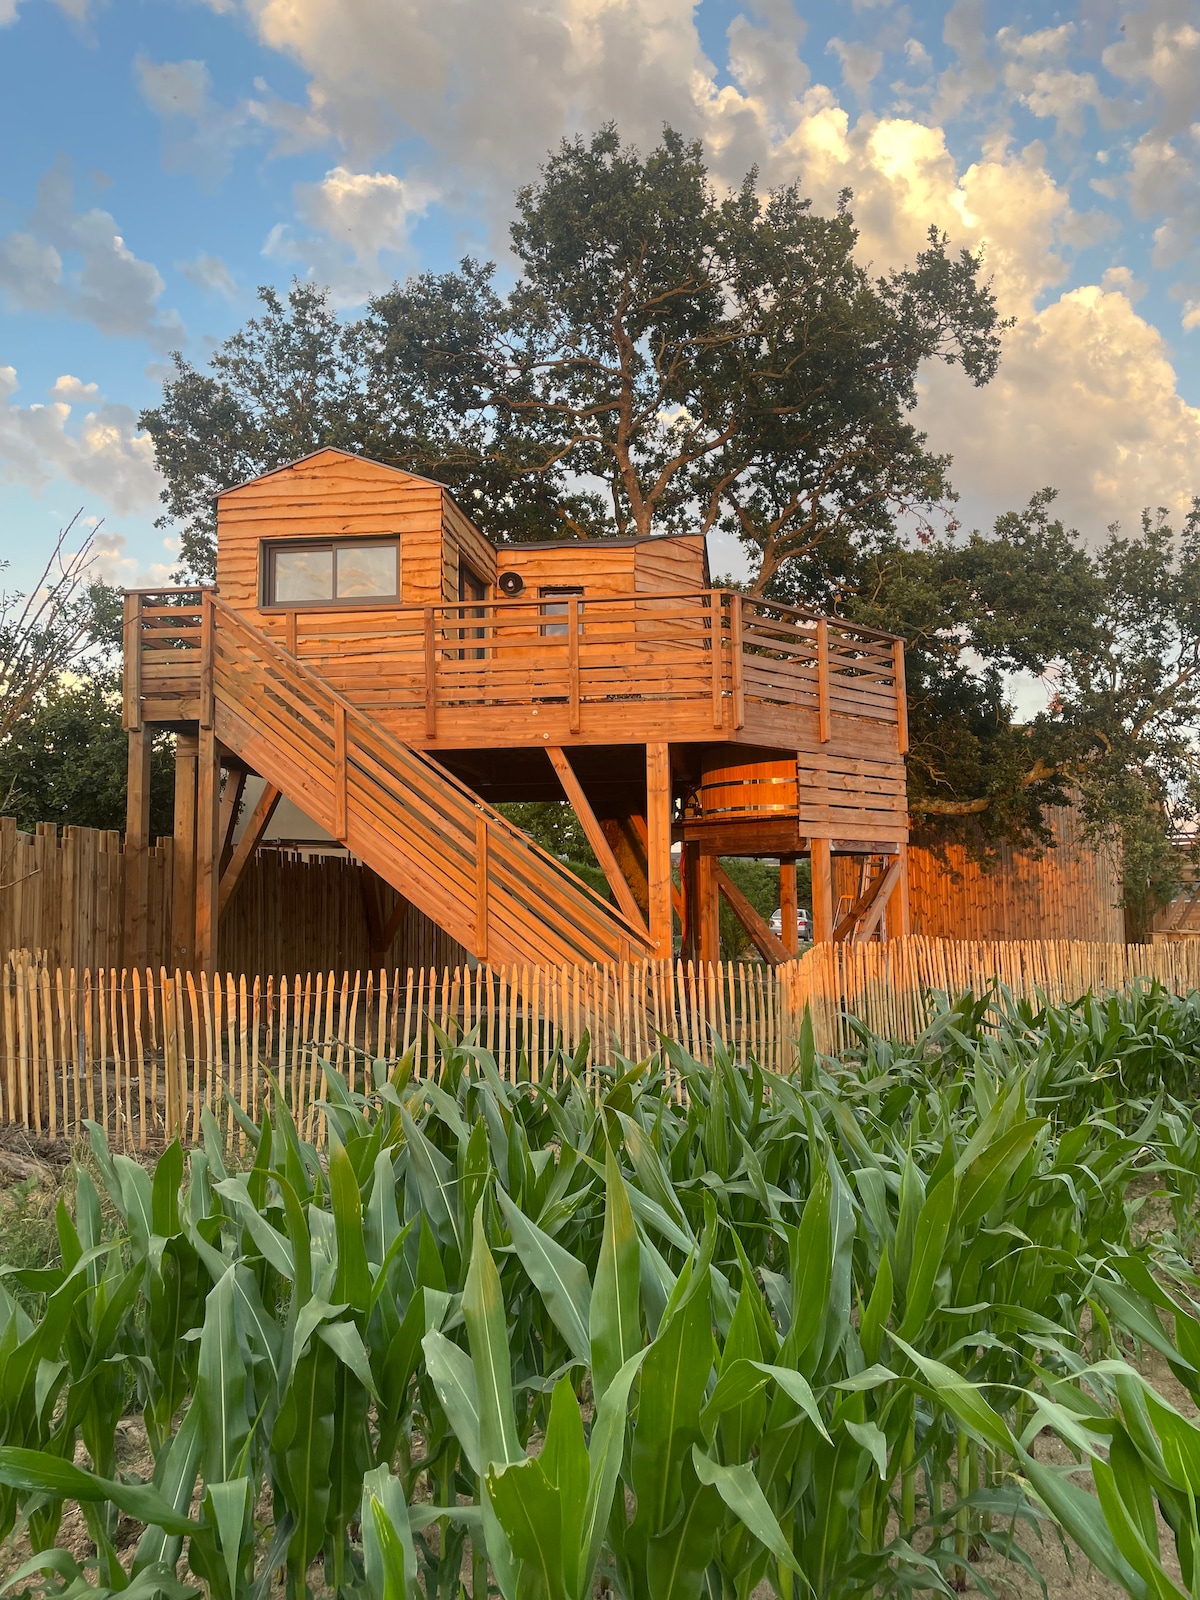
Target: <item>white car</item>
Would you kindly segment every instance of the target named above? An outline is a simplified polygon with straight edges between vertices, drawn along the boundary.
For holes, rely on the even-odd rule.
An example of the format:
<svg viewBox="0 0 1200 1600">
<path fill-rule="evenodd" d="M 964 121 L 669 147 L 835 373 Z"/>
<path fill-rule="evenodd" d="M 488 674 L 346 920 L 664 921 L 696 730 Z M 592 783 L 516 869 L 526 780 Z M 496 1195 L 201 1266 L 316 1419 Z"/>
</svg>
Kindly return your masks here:
<svg viewBox="0 0 1200 1600">
<path fill-rule="evenodd" d="M 812 936 L 811 914 L 807 909 L 801 908 L 797 912 L 798 930 L 798 937 L 801 942 L 810 941 Z M 770 918 L 769 925 L 772 932 L 778 937 L 782 937 L 782 913 L 780 909 L 776 909 Z"/>
</svg>

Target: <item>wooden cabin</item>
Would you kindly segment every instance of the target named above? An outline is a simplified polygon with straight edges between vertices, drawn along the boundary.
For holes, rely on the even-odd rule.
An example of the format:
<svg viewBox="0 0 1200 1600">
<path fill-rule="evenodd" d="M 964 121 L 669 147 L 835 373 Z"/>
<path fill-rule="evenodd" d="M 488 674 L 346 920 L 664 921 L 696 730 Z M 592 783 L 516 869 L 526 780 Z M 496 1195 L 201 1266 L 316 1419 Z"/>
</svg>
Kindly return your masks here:
<svg viewBox="0 0 1200 1600">
<path fill-rule="evenodd" d="M 717 896 L 724 894 L 765 956 L 782 961 L 791 951 L 797 858 L 811 855 L 816 937 L 869 937 L 906 928 L 903 645 L 891 636 L 712 586 L 702 536 L 494 545 L 439 483 L 329 448 L 219 494 L 215 588 L 126 592 L 125 719 L 130 741 L 129 842 L 147 846 L 149 735 L 159 726 L 177 731 L 175 949 L 180 964 L 212 967 L 219 958 L 219 918 L 282 795 L 297 806 L 480 959 L 560 963 L 671 955 L 678 919 L 685 955 L 717 958 Z M 502 801 L 567 798 L 575 810 L 611 886 L 612 902 L 595 894 L 493 808 Z M 775 937 L 719 868 L 723 854 L 781 858 L 785 940 Z M 832 856 L 857 857 L 859 891 L 852 905 L 834 901 Z M 233 847 L 244 782 L 251 772 L 266 784 Z M 672 883 L 672 843 L 682 845 L 680 885 Z"/>
</svg>

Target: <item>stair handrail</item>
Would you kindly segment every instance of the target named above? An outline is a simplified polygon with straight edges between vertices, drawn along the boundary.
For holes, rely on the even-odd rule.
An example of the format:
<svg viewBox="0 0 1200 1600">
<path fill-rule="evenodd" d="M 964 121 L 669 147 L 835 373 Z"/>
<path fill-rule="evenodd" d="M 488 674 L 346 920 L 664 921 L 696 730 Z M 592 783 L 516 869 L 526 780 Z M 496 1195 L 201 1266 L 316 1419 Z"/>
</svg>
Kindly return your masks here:
<svg viewBox="0 0 1200 1600">
<path fill-rule="evenodd" d="M 651 947 L 646 930 L 631 921 L 617 905 L 604 899 L 596 890 L 569 870 L 553 855 L 471 790 L 466 784 L 425 751 L 401 742 L 338 692 L 325 679 L 279 648 L 272 639 L 210 589 L 205 589 L 201 601 L 211 621 L 206 635 L 214 635 L 218 619 L 244 632 L 283 678 L 291 675 L 334 706 L 340 706 L 346 718 L 370 723 L 372 737 L 434 772 L 478 816 L 541 859 L 573 892 L 577 892 L 596 910 L 621 926 L 639 946 Z M 211 682 L 211 668 L 204 675 Z"/>
</svg>

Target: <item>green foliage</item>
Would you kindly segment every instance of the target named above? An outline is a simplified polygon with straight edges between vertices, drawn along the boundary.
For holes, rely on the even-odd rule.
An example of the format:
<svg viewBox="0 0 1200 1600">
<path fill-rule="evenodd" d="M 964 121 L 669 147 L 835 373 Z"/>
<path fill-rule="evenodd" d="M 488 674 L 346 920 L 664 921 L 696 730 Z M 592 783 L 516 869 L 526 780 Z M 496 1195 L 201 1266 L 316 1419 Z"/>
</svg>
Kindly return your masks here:
<svg viewBox="0 0 1200 1600">
<path fill-rule="evenodd" d="M 0 747 L 0 811 L 17 817 L 19 825 L 30 830 L 39 822 L 107 829 L 125 828 L 128 739 L 122 725 L 120 677 L 116 672 L 100 669 L 86 675 L 51 682 L 27 708 Z M 151 835 L 165 835 L 171 832 L 173 807 L 173 747 L 168 737 L 161 734 L 154 742 L 151 769 Z"/>
<path fill-rule="evenodd" d="M 254 1161 L 234 1176 L 210 1113 L 201 1149 L 168 1148 L 151 1174 L 92 1135 L 97 1186 L 80 1170 L 74 1217 L 59 1211 L 60 1261 L 4 1274 L 33 1300 L 30 1313 L 0 1288 L 0 1526 L 26 1528 L 35 1551 L 20 1580 L 74 1600 L 130 1585 L 183 1600 L 186 1568 L 221 1600 L 257 1600 L 283 1566 L 289 1595 L 305 1600 L 316 1558 L 336 1593 L 382 1600 L 457 1600 L 467 1539 L 476 1597 L 493 1581 L 504 1599 L 587 1600 L 598 1574 L 626 1600 L 748 1595 L 764 1577 L 787 1600 L 799 1574 L 813 1596 L 956 1589 L 981 1549 L 1012 1555 L 1010 1524 L 1045 1512 L 1131 1594 L 1169 1594 L 1153 1508 L 1173 1531 L 1188 1593 L 1193 1592 L 1200 1433 L 1126 1364 L 1139 1347 L 1158 1350 L 1194 1402 L 1200 1398 L 1200 1308 L 1182 1234 L 1136 1237 L 1131 1186 L 1157 1172 L 1194 1228 L 1196 1068 L 1200 1005 L 1150 990 L 1120 1000 L 1041 1009 L 1000 994 L 948 1004 L 914 1046 L 897 1046 L 869 1033 L 843 1062 L 816 1057 L 807 1034 L 789 1079 L 736 1068 L 719 1045 L 710 1068 L 683 1053 L 579 1079 L 584 1059 L 556 1064 L 561 1086 L 502 1083 L 487 1052 L 443 1039 L 437 1079 L 414 1083 L 409 1060 L 368 1063 L 371 1091 L 359 1094 L 326 1062 L 323 1146 L 302 1140 L 282 1099 L 249 1135 Z M 131 1396 L 142 1406 L 155 1461 L 152 1484 L 120 1480 L 112 1440 Z M 82 1563 L 51 1547 L 65 1501 L 81 1505 L 96 1552 Z M 1060 1435 L 1082 1464 L 1065 1474 L 1034 1459 L 1031 1441 L 1043 1428 Z M 114 1544 L 120 1512 L 145 1526 L 128 1574 Z M 272 1525 L 255 1522 L 267 1491 Z M 1098 1499 L 1074 1480 L 1091 1471 Z"/>
<path fill-rule="evenodd" d="M 909 806 L 927 841 L 960 838 L 981 853 L 1001 838 L 1035 849 L 1049 842 L 1042 808 L 1075 800 L 1095 846 L 1112 850 L 1119 859 L 1129 937 L 1145 937 L 1154 911 L 1172 897 L 1178 882 L 1178 838 L 1193 831 L 1200 810 L 1200 501 L 1176 531 L 1161 510 L 1128 536 L 1115 527 L 1093 548 L 1051 515 L 1054 491 L 1042 490 L 1023 512 L 1001 515 L 990 534 L 907 545 L 890 539 L 846 553 L 841 565 L 794 562 L 775 584 L 779 597 L 839 610 L 853 619 L 904 635 L 910 720 Z M 1015 671 L 1043 676 L 1054 688 L 1048 709 L 1022 726 L 1013 720 L 1007 676 Z"/>
<path fill-rule="evenodd" d="M 659 146 L 642 156 L 610 126 L 553 150 L 535 182 L 518 190 L 511 238 L 519 276 L 507 295 L 496 290 L 496 267 L 466 259 L 456 273 L 421 275 L 378 296 L 360 321 L 339 323 L 322 289 L 296 283 L 285 305 L 271 290 L 260 290 L 263 312 L 217 351 L 206 374 L 178 357 L 161 406 L 142 413 L 164 478 L 166 514 L 179 531 L 184 569 L 203 577 L 213 574 L 213 492 L 327 444 L 360 451 L 446 482 L 485 530 L 500 540 L 728 528 L 749 545 L 765 585 L 781 564 L 821 545 L 891 528 L 899 511 L 925 520 L 948 493 L 945 459 L 932 454 L 909 420 L 922 362 L 959 363 L 976 383 L 986 382 L 997 365 L 1001 324 L 978 257 L 950 249 L 935 230 L 911 266 L 875 279 L 855 261 L 856 232 L 845 195 L 833 217 L 819 217 L 795 185 L 762 196 L 753 172 L 727 197 L 712 190 L 701 146 L 666 128 Z"/>
</svg>

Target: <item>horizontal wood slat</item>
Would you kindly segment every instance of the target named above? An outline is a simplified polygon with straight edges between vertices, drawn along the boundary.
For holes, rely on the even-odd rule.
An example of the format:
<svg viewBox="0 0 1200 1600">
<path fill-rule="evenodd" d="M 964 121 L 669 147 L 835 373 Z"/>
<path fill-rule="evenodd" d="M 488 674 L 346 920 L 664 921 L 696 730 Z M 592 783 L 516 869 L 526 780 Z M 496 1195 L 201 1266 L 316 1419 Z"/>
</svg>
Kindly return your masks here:
<svg viewBox="0 0 1200 1600">
<path fill-rule="evenodd" d="M 535 742 L 543 730 L 525 721 L 543 704 L 563 704 L 567 735 L 588 742 L 638 742 L 639 737 L 703 738 L 703 726 L 743 731 L 746 740 L 791 742 L 785 712 L 801 709 L 818 713 L 820 743 L 836 736 L 828 719 L 844 715 L 887 730 L 896 755 L 907 738 L 901 650 L 889 636 L 723 590 L 573 598 L 564 619 L 548 625 L 539 599 L 331 609 L 313 608 L 248 613 L 261 633 L 285 648 L 352 704 L 418 719 L 402 736 L 412 744 Z M 144 703 L 161 715 L 175 702 L 183 721 L 198 697 L 204 714 L 202 590 L 142 594 L 137 624 L 127 618 L 126 723 Z M 651 735 L 644 732 L 647 707 L 655 720 Z"/>
</svg>

